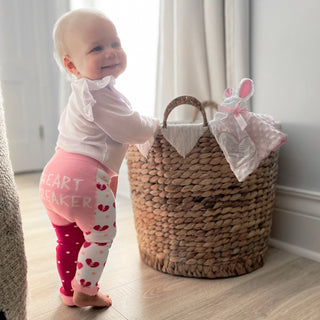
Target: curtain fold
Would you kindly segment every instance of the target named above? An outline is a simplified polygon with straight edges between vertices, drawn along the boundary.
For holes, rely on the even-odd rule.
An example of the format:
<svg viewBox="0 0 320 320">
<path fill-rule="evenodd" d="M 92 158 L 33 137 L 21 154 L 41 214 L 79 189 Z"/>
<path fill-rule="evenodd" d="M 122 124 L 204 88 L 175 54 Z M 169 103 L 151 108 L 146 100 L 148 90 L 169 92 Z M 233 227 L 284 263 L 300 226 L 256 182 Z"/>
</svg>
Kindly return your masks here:
<svg viewBox="0 0 320 320">
<path fill-rule="evenodd" d="M 227 78 L 226 86 L 231 87 L 237 87 L 240 80 L 244 77 L 250 77 L 250 0 L 225 0 L 225 28 L 226 58 L 226 80 Z"/>
<path fill-rule="evenodd" d="M 164 110 L 170 101 L 179 95 L 192 95 L 202 101 L 207 100 L 212 100 L 221 103 L 224 90 L 227 86 L 236 87 L 242 77 L 249 77 L 249 55 L 250 49 L 249 44 L 249 15 L 250 11 L 249 0 L 161 0 L 160 9 L 158 63 L 155 116 L 162 118 Z M 194 112 L 192 107 L 180 107 L 172 112 L 170 120 L 191 120 Z M 209 119 L 212 118 L 213 112 L 209 110 L 207 112 Z"/>
<path fill-rule="evenodd" d="M 59 74 L 58 98 L 58 107 L 59 113 L 60 115 L 63 111 L 68 100 L 69 96 L 71 92 L 70 86 L 70 82 L 68 78 L 67 73 L 64 71 L 60 71 Z M 55 13 L 56 19 L 57 19 L 65 13 L 71 10 L 70 0 L 58 0 L 60 1 L 55 1 Z"/>
</svg>

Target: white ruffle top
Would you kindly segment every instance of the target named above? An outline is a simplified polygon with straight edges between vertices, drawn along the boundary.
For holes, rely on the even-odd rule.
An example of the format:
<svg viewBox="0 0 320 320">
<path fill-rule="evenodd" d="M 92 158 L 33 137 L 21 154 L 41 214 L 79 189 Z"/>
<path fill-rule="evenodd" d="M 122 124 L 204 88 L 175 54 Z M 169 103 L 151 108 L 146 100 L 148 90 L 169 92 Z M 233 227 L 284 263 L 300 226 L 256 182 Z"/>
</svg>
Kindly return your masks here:
<svg viewBox="0 0 320 320">
<path fill-rule="evenodd" d="M 108 76 L 100 80 L 91 80 L 83 78 L 72 81 L 72 91 L 67 105 L 63 112 L 58 126 L 59 132 L 57 143 L 57 147 L 69 152 L 82 154 L 94 158 L 116 173 L 118 173 L 129 144 L 141 144 L 148 141 L 153 144 L 154 135 L 159 127 L 159 120 L 139 115 L 139 113 L 133 110 L 128 100 L 114 88 L 115 81 L 113 76 Z"/>
</svg>

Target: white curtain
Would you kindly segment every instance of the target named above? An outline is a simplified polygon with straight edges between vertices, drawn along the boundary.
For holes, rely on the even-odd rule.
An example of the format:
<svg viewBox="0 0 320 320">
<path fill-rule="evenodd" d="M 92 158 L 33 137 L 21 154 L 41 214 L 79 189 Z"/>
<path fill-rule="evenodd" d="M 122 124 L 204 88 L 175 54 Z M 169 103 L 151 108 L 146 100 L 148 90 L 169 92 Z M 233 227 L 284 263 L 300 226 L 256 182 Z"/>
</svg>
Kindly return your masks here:
<svg viewBox="0 0 320 320">
<path fill-rule="evenodd" d="M 191 95 L 202 101 L 211 99 L 221 104 L 223 92 L 226 87 L 237 87 L 241 78 L 250 76 L 249 71 L 249 48 L 250 0 L 162 0 L 160 8 L 159 45 L 157 82 L 156 93 L 156 116 L 162 118 L 165 107 L 174 98 L 181 95 Z M 191 120 L 194 112 L 192 107 L 181 107 L 174 110 L 169 120 Z M 207 113 L 210 119 L 213 113 L 208 109 Z"/>
<path fill-rule="evenodd" d="M 61 72 L 61 70 L 60 69 L 59 76 L 58 98 L 58 106 L 59 114 L 61 114 L 64 109 L 70 95 L 71 91 L 70 85 L 70 81 L 68 80 L 66 72 Z M 65 13 L 69 11 L 70 11 L 71 8 L 70 4 L 70 0 L 58 0 L 60 1 L 55 1 L 56 8 L 55 12 L 56 18 L 57 16 L 56 20 Z"/>
</svg>

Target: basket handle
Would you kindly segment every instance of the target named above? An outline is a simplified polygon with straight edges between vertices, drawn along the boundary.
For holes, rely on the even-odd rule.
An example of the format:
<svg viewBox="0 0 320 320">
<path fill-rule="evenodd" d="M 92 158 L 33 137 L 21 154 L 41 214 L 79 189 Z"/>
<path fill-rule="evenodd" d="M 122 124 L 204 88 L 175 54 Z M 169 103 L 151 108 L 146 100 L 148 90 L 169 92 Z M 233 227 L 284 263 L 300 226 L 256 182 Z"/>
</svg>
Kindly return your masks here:
<svg viewBox="0 0 320 320">
<path fill-rule="evenodd" d="M 201 113 L 203 117 L 203 125 L 204 127 L 208 126 L 208 123 L 205 111 L 203 106 L 199 100 L 194 97 L 190 96 L 179 96 L 170 102 L 166 109 L 164 113 L 163 128 L 167 128 L 167 119 L 171 111 L 176 107 L 180 105 L 187 104 L 191 105 L 197 108 Z"/>
<path fill-rule="evenodd" d="M 214 102 L 216 101 L 211 100 L 207 100 L 202 102 L 202 106 L 205 108 L 205 107 L 209 106 L 215 109 L 215 111 L 218 111 L 218 103 Z"/>
<path fill-rule="evenodd" d="M 206 106 L 207 107 L 211 107 L 216 110 L 213 111 L 216 112 L 218 111 L 218 103 L 214 102 L 216 101 L 210 100 L 206 100 L 202 102 L 202 106 L 204 110 Z M 198 110 L 199 109 L 195 109 L 193 113 L 192 122 L 194 122 L 196 118 Z"/>
</svg>

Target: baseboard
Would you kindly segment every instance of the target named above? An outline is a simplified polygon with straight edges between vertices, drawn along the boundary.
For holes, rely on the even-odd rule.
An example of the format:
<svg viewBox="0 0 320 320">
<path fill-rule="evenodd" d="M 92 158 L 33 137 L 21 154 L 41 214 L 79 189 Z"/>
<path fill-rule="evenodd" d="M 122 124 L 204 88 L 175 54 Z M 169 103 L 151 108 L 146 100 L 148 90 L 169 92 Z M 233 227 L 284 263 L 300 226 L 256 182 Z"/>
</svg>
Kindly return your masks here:
<svg viewBox="0 0 320 320">
<path fill-rule="evenodd" d="M 270 244 L 276 247 L 304 257 L 318 261 L 320 261 L 320 193 L 299 189 L 291 188 L 283 186 L 277 186 L 277 192 L 275 210 L 273 218 L 273 227 Z"/>
<path fill-rule="evenodd" d="M 287 187 L 283 186 L 277 186 L 277 190 L 276 207 L 287 210 L 291 210 L 297 212 L 303 213 L 309 216 L 315 217 L 320 219 L 320 192 L 314 192 L 307 190 L 300 189 Z"/>
<path fill-rule="evenodd" d="M 320 262 L 320 253 L 303 248 L 284 242 L 271 238 L 269 242 L 271 246 L 282 250 L 288 252 L 292 253 L 299 256 L 313 260 Z"/>
</svg>

